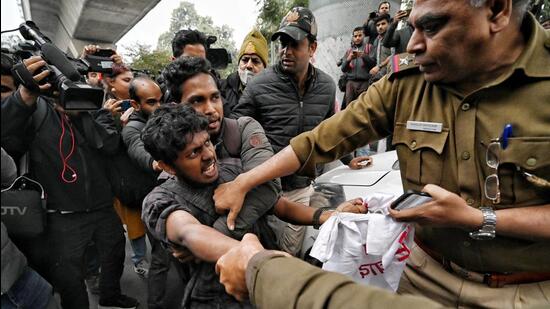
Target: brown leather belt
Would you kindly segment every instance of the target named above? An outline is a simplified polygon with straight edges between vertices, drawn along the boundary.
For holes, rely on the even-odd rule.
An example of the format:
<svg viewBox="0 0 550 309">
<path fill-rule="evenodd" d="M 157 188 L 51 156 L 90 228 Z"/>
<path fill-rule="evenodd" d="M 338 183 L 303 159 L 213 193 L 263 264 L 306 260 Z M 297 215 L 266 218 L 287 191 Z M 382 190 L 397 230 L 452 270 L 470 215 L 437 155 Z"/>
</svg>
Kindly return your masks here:
<svg viewBox="0 0 550 309">
<path fill-rule="evenodd" d="M 538 273 L 532 272 L 502 273 L 489 272 L 485 273 L 476 272 L 468 270 L 445 258 L 440 254 L 425 245 L 415 237 L 415 243 L 428 255 L 443 266 L 444 269 L 465 279 L 471 281 L 485 284 L 492 288 L 500 288 L 506 285 L 513 284 L 518 284 L 531 283 L 550 280 L 550 272 L 542 272 Z"/>
</svg>

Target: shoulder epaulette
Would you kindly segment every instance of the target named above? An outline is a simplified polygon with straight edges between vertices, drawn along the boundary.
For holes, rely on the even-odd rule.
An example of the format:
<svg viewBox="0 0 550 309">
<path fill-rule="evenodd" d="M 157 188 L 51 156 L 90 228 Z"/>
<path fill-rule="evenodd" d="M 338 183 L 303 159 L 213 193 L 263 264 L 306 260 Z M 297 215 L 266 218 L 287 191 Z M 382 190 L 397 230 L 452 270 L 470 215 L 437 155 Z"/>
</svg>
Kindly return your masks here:
<svg viewBox="0 0 550 309">
<path fill-rule="evenodd" d="M 414 69 L 418 71 L 418 65 L 414 64 L 414 55 L 406 53 L 396 55 L 392 56 L 390 60 L 390 78 L 394 78 L 398 76 L 401 72 L 409 71 Z"/>
</svg>

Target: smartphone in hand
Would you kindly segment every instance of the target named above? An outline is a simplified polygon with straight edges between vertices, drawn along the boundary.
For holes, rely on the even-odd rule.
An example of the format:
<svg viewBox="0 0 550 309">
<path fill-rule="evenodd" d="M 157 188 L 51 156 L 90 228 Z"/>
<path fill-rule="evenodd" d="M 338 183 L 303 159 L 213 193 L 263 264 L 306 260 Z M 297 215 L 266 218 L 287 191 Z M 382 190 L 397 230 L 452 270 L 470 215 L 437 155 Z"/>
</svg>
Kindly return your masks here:
<svg viewBox="0 0 550 309">
<path fill-rule="evenodd" d="M 419 206 L 430 201 L 432 201 L 432 197 L 428 193 L 410 190 L 409 190 L 393 202 L 390 207 L 391 209 L 400 210 L 412 208 Z"/>
<path fill-rule="evenodd" d="M 131 100 L 123 100 L 121 103 L 120 108 L 121 106 L 121 112 L 123 113 L 131 107 Z"/>
</svg>

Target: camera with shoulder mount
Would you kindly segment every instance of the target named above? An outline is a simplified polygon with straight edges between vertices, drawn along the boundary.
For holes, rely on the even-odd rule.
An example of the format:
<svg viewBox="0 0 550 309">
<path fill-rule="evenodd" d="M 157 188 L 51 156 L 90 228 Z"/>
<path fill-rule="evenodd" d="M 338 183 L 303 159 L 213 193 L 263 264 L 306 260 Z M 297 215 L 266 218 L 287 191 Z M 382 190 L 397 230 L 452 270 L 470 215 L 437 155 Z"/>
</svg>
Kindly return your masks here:
<svg viewBox="0 0 550 309">
<path fill-rule="evenodd" d="M 90 67 L 82 60 L 69 57 L 57 47 L 52 42 L 49 38 L 42 34 L 34 22 L 27 21 L 19 26 L 19 31 L 24 38 L 33 43 L 19 43 L 19 50 L 14 51 L 21 61 L 13 67 L 13 75 L 16 80 L 30 90 L 37 92 L 39 91 L 39 85 L 34 81 L 33 76 L 28 70 L 22 60 L 34 55 L 41 56 L 47 63 L 42 70 L 48 70 L 51 72 L 43 82 L 52 84 L 51 89 L 46 93 L 40 92 L 44 95 L 57 98 L 60 105 L 66 110 L 96 110 L 102 107 L 104 93 L 102 88 L 94 87 L 87 84 L 84 76 L 90 71 Z"/>
<path fill-rule="evenodd" d="M 218 41 L 216 36 L 211 35 L 207 37 L 206 44 L 207 45 L 206 56 L 209 61 L 214 69 L 225 69 L 231 61 L 231 57 L 228 51 L 224 48 L 211 48 L 211 45 Z"/>
</svg>

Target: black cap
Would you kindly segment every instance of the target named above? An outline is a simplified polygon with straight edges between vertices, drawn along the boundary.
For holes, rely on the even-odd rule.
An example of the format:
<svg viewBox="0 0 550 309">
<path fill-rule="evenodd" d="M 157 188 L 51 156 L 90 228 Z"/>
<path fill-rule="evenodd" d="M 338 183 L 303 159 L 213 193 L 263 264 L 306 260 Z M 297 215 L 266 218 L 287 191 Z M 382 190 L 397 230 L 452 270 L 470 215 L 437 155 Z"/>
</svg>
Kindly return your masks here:
<svg viewBox="0 0 550 309">
<path fill-rule="evenodd" d="M 271 40 L 274 41 L 282 34 L 288 35 L 293 39 L 297 41 L 301 41 L 309 35 L 314 39 L 316 39 L 317 33 L 317 27 L 314 15 L 312 13 L 308 8 L 302 7 L 295 7 L 290 10 L 283 19 L 277 32 L 273 34 Z"/>
</svg>

